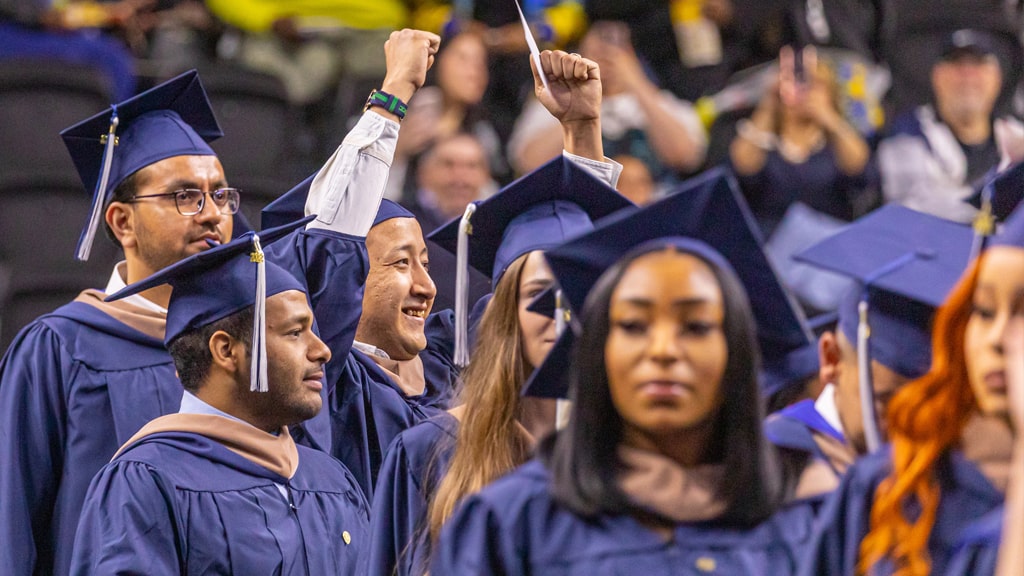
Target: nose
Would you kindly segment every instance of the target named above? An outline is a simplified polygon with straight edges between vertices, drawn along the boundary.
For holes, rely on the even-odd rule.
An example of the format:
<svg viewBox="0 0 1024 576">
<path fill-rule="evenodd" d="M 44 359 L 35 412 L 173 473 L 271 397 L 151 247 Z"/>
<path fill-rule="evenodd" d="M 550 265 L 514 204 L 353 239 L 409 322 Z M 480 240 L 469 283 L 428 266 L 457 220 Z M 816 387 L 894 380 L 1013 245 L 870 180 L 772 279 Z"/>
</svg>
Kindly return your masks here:
<svg viewBox="0 0 1024 576">
<path fill-rule="evenodd" d="M 198 222 L 207 222 L 216 225 L 220 223 L 224 216 L 216 205 L 212 199 L 211 192 L 205 192 L 201 200 L 202 208 L 194 217 Z"/>
<path fill-rule="evenodd" d="M 332 355 L 328 346 L 317 336 L 311 330 L 310 334 L 312 339 L 307 356 L 310 361 L 316 362 L 321 365 L 325 364 L 331 359 Z"/>
<path fill-rule="evenodd" d="M 650 328 L 650 340 L 648 348 L 648 355 L 652 361 L 664 364 L 669 364 L 677 361 L 681 359 L 681 350 L 678 338 L 678 328 L 671 322 L 655 322 Z"/>
<path fill-rule="evenodd" d="M 413 271 L 413 275 L 412 294 L 416 296 L 421 297 L 428 300 L 432 300 L 436 295 L 436 287 L 429 274 L 428 270 L 420 263 L 416 261 Z"/>
</svg>

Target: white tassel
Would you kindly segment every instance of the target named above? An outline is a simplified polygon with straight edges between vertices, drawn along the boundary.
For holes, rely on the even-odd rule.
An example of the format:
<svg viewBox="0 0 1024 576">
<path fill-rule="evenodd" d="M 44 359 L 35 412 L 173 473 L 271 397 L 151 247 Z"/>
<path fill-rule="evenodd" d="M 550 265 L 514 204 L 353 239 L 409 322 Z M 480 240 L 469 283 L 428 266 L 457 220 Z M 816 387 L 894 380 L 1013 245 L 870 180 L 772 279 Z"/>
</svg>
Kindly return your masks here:
<svg viewBox="0 0 1024 576">
<path fill-rule="evenodd" d="M 472 233 L 471 218 L 476 209 L 476 204 L 469 203 L 459 225 L 457 243 L 457 262 L 455 296 L 455 340 L 454 361 L 457 366 L 464 367 L 469 364 L 468 320 L 469 304 L 468 300 L 469 284 L 468 238 Z"/>
<path fill-rule="evenodd" d="M 115 107 L 112 113 L 111 121 L 108 132 L 105 136 L 105 145 L 102 164 L 101 176 L 94 194 L 90 217 L 78 243 L 76 257 L 80 261 L 88 261 L 91 252 L 91 248 L 103 214 L 103 206 L 105 202 L 106 191 L 113 158 L 113 149 L 117 144 L 116 128 L 120 122 Z"/>
<path fill-rule="evenodd" d="M 555 294 L 555 322 L 556 338 L 561 336 L 567 326 L 569 310 L 563 306 L 563 295 L 561 290 L 557 290 Z M 562 430 L 569 424 L 569 417 L 571 410 L 571 401 L 559 398 L 556 402 L 556 430 Z"/>
<path fill-rule="evenodd" d="M 877 418 L 874 407 L 873 380 L 871 376 L 871 361 L 869 350 L 870 327 L 868 323 L 868 303 L 866 299 L 860 302 L 858 307 L 859 315 L 859 320 L 857 336 L 857 348 L 859 383 L 859 393 L 861 405 L 863 426 L 868 453 L 873 453 L 881 447 L 881 437 L 877 422 Z"/>
<path fill-rule="evenodd" d="M 258 234 L 253 234 L 253 251 L 250 255 L 251 261 L 257 264 L 256 277 L 256 293 L 254 305 L 254 324 L 252 340 L 251 391 L 260 392 L 265 392 L 269 391 L 267 369 L 266 334 L 266 274 L 264 256 Z"/>
</svg>

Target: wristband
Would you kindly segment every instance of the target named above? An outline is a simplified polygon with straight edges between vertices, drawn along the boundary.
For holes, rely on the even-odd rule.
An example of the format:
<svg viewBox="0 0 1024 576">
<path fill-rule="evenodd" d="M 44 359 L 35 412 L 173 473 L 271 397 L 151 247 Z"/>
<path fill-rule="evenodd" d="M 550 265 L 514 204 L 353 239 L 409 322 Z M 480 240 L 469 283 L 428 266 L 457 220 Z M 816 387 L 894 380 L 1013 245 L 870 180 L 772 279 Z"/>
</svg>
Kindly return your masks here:
<svg viewBox="0 0 1024 576">
<path fill-rule="evenodd" d="M 375 106 L 380 107 L 397 116 L 399 120 L 404 119 L 407 112 L 407 104 L 397 97 L 393 95 L 380 90 L 374 89 L 369 96 L 364 107 L 364 112 Z"/>
</svg>

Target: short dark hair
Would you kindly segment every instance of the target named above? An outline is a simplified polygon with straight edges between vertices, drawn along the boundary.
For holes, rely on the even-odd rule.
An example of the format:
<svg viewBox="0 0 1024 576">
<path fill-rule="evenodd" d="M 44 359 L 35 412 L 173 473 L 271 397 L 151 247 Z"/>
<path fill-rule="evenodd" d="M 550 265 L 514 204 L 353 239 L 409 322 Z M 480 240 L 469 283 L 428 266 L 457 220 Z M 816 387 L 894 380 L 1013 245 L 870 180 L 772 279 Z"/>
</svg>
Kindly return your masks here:
<svg viewBox="0 0 1024 576">
<path fill-rule="evenodd" d="M 139 173 L 141 169 L 134 172 L 120 182 L 114 190 L 110 201 L 103 205 L 105 210 L 112 202 L 120 202 L 125 203 L 130 201 L 137 195 L 139 182 Z M 123 248 L 116 236 L 111 229 L 108 223 L 104 219 L 104 229 L 107 237 L 116 244 L 119 248 Z"/>
<path fill-rule="evenodd" d="M 208 343 L 215 332 L 222 331 L 243 342 L 247 353 L 251 353 L 252 333 L 254 318 L 254 308 L 250 306 L 231 315 L 207 325 L 181 334 L 169 343 L 167 347 L 175 365 L 179 378 L 185 390 L 194 393 L 198 391 L 212 364 L 212 357 Z"/>
<path fill-rule="evenodd" d="M 553 441 L 541 445 L 541 457 L 546 460 L 552 476 L 552 492 L 555 499 L 578 514 L 589 518 L 608 513 L 648 517 L 655 513 L 632 504 L 618 486 L 616 476 L 621 467 L 616 448 L 622 439 L 623 421 L 612 401 L 607 375 L 604 352 L 610 330 L 609 311 L 612 294 L 627 269 L 635 259 L 654 250 L 671 248 L 666 244 L 627 255 L 602 275 L 588 296 L 582 312 L 582 332 L 572 352 L 571 365 L 571 386 L 572 414 L 568 425 Z M 775 452 L 762 433 L 763 409 L 758 383 L 759 354 L 755 337 L 755 323 L 745 291 L 733 271 L 695 254 L 711 269 L 721 289 L 724 307 L 723 327 L 728 348 L 728 358 L 721 385 L 722 402 L 717 417 L 713 450 L 729 472 L 719 490 L 719 496 L 728 506 L 718 521 L 729 525 L 752 526 L 766 519 L 775 512 L 783 498 L 785 484 Z"/>
</svg>

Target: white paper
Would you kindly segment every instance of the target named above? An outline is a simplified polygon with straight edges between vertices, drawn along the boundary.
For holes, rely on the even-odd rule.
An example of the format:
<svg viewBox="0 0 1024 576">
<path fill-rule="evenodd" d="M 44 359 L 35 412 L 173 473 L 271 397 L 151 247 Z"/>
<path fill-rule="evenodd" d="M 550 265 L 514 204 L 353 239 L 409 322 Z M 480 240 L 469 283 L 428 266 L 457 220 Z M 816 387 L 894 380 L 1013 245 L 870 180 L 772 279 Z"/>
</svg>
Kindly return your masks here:
<svg viewBox="0 0 1024 576">
<path fill-rule="evenodd" d="M 537 72 L 541 79 L 545 90 L 549 90 L 548 82 L 541 64 L 540 53 L 527 21 L 518 1 L 514 0 L 524 29 L 525 38 L 529 48 L 531 56 L 536 66 Z"/>
</svg>

